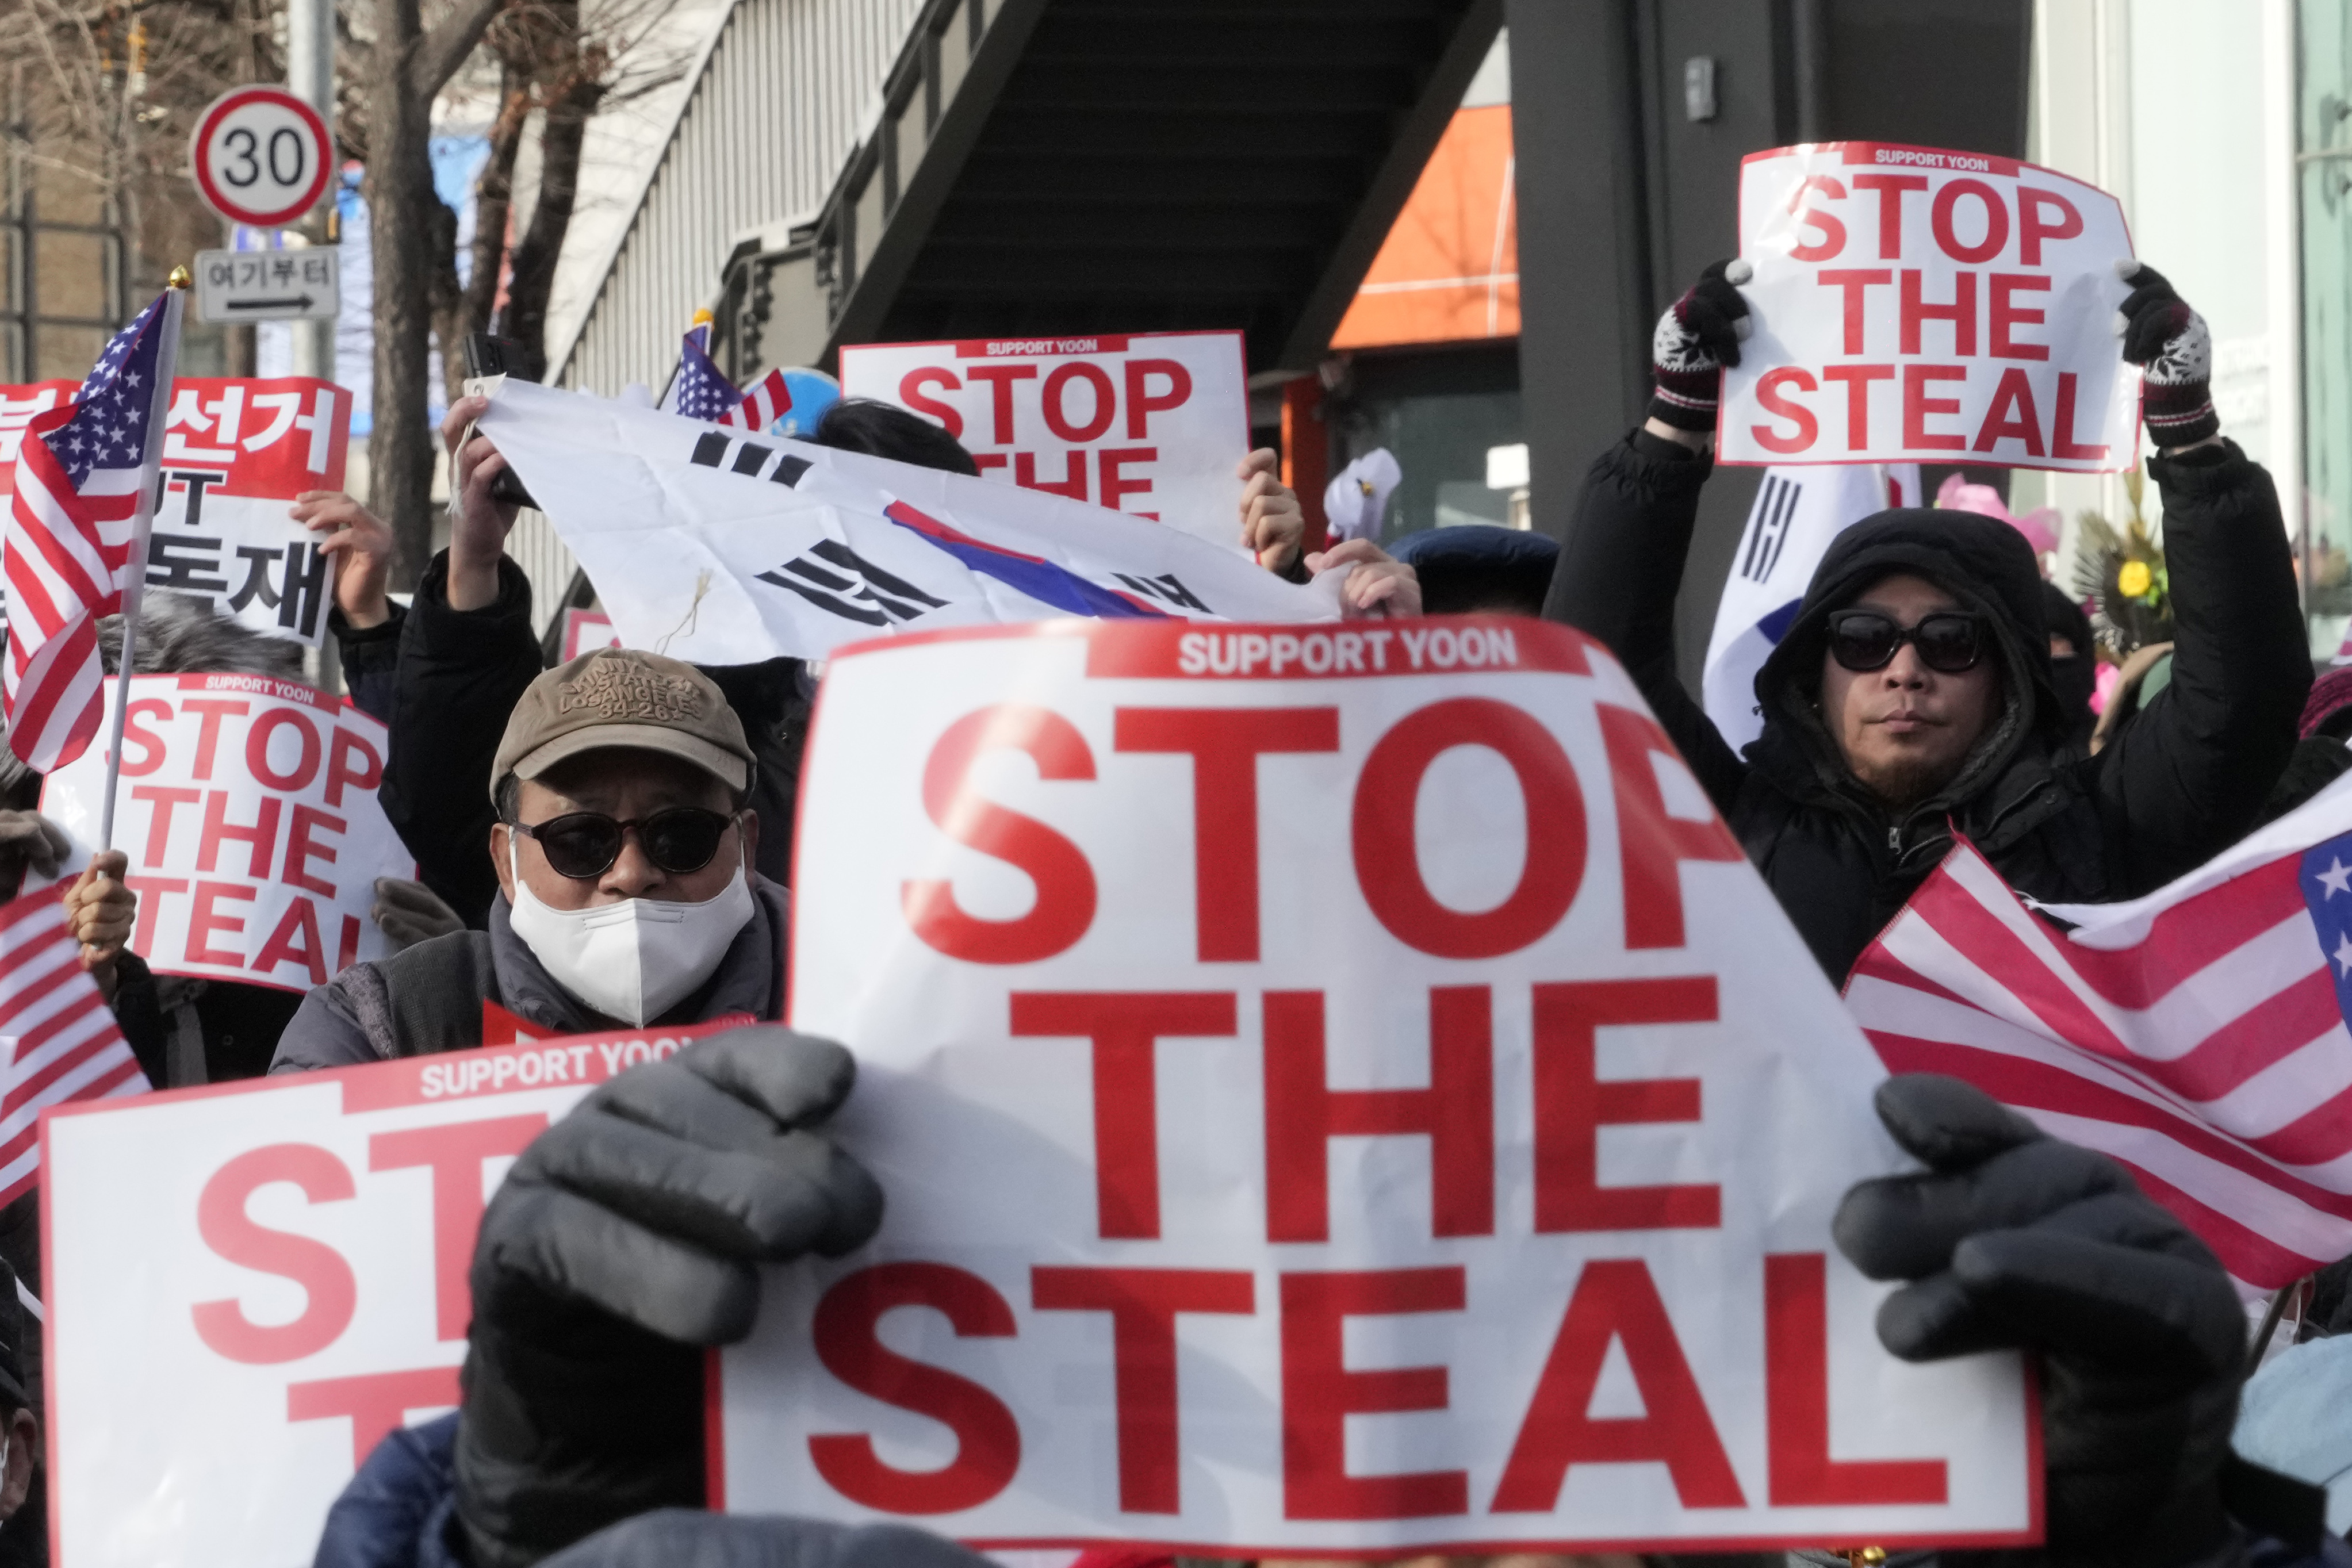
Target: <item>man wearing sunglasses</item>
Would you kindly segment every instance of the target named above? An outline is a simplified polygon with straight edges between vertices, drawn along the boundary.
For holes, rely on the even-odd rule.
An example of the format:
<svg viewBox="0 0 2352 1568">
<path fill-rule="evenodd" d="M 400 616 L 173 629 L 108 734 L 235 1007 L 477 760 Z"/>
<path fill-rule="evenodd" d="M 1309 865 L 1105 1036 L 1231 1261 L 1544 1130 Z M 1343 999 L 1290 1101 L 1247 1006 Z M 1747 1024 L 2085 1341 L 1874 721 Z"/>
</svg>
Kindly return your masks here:
<svg viewBox="0 0 2352 1568">
<path fill-rule="evenodd" d="M 759 817 L 744 804 L 754 783 L 755 761 L 740 721 L 718 687 L 694 666 L 644 652 L 605 648 L 542 674 L 526 690 L 505 727 L 488 783 L 497 816 L 487 844 L 499 885 L 488 932 L 460 931 L 427 941 L 383 961 L 357 964 L 310 993 L 280 1040 L 271 1071 L 303 1071 L 480 1045 L 485 1002 L 496 1004 L 547 1034 L 571 1034 L 740 1016 L 772 1020 L 782 1015 L 786 893 L 756 872 Z"/>
<path fill-rule="evenodd" d="M 1843 981 L 1858 956 L 1964 832 L 2015 888 L 2048 902 L 2109 902 L 2140 895 L 2203 862 L 2251 828 L 2291 750 L 2310 672 L 2287 541 L 2271 477 L 2221 435 L 2209 392 L 2210 341 L 2205 323 L 2153 269 L 2119 262 L 2130 292 L 2114 322 L 2123 359 L 2144 369 L 2143 416 L 2153 443 L 2178 641 L 2172 685 L 2095 758 L 2069 746 L 2073 718 L 2053 681 L 2042 584 L 2032 548 L 2008 522 L 1954 509 L 1893 509 L 1858 522 L 1833 540 L 1755 686 L 1764 730 L 1743 755 L 1734 753 L 1676 678 L 1674 612 L 1711 455 L 1720 370 L 1738 362 L 1748 327 L 1744 263 L 1715 264 L 1657 324 L 1650 417 L 1593 465 L 1546 603 L 1546 614 L 1597 635 L 1626 664 L 1667 732 L 1833 981 Z"/>
</svg>

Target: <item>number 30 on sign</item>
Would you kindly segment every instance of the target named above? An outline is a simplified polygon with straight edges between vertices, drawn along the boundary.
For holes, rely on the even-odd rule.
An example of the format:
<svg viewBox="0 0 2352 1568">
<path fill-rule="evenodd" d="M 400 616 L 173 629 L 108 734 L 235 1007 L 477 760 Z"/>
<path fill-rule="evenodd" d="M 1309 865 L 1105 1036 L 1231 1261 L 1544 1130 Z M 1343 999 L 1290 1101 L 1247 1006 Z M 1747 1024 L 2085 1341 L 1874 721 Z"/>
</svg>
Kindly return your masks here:
<svg viewBox="0 0 2352 1568">
<path fill-rule="evenodd" d="M 326 122 L 312 107 L 282 88 L 256 85 L 235 89 L 215 100 L 199 120 L 191 139 L 191 170 L 199 193 L 212 208 L 231 222 L 265 227 L 291 225 L 325 195 L 334 163 L 331 136 Z"/>
</svg>

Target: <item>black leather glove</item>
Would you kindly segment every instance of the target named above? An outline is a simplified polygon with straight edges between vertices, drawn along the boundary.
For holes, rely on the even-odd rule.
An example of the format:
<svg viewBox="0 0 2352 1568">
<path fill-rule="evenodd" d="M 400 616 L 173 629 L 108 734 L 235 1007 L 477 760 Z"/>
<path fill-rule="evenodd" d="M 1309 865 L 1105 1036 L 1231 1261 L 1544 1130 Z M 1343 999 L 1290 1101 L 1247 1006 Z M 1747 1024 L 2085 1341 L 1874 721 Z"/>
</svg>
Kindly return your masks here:
<svg viewBox="0 0 2352 1568">
<path fill-rule="evenodd" d="M 2122 358 L 2144 370 L 2142 413 L 2152 441 L 2161 450 L 2190 445 L 2219 433 L 2219 421 L 2210 392 L 2212 355 L 2210 333 L 2203 318 L 2180 298 L 2170 284 L 2157 271 L 2127 258 L 2115 262 L 2117 273 L 2133 291 L 2119 308 L 2114 329 L 2123 340 Z"/>
<path fill-rule="evenodd" d="M 1739 341 L 1749 333 L 1748 306 L 1736 286 L 1750 278 L 1753 271 L 1745 260 L 1732 259 L 1710 264 L 1694 285 L 1662 315 L 1654 332 L 1653 357 L 1654 393 L 1647 414 L 1678 429 L 1711 433 L 1716 427 L 1721 368 L 1740 363 Z"/>
<path fill-rule="evenodd" d="M 608 1524 L 663 1506 L 695 1508 L 703 1503 L 702 1348 L 736 1342 L 751 1332 L 759 1301 L 759 1266 L 814 1251 L 836 1257 L 864 1243 L 880 1224 L 883 1197 L 872 1176 L 813 1127 L 843 1103 L 856 1079 L 853 1060 L 840 1046 L 770 1025 L 722 1033 L 608 1082 L 525 1149 L 484 1214 L 471 1272 L 474 1310 L 455 1461 L 457 1514 L 475 1568 L 511 1568 L 534 1563 Z"/>
<path fill-rule="evenodd" d="M 635 1519 L 599 1532 L 546 1563 L 546 1568 L 992 1568 L 991 1562 L 953 1542 L 912 1527 L 887 1524 L 856 1527 L 784 1517 L 746 1517 L 667 1511 Z"/>
<path fill-rule="evenodd" d="M 2168 1568 L 2212 1556 L 2232 1539 L 2219 1490 L 2242 1375 L 2248 1325 L 2226 1273 L 2207 1248 L 2107 1157 L 2051 1138 L 1972 1086 L 1937 1074 L 1895 1076 L 1877 1089 L 1875 1109 L 1896 1142 L 1928 1166 L 1927 1173 L 1860 1182 L 1845 1197 L 1832 1226 L 1838 1247 L 1868 1278 L 1915 1281 L 1889 1296 L 1877 1315 L 1878 1335 L 1890 1353 L 1910 1361 L 1932 1360 L 2003 1347 L 2041 1354 L 2048 1561 Z"/>
</svg>

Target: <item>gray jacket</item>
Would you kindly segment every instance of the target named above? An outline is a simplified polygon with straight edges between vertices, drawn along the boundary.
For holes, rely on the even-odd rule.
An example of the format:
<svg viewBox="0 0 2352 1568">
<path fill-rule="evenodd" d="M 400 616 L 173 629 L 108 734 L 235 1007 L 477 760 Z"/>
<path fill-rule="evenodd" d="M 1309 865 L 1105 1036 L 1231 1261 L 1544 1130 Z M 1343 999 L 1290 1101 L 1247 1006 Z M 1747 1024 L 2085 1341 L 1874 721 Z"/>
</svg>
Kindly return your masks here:
<svg viewBox="0 0 2352 1568">
<path fill-rule="evenodd" d="M 362 1064 L 378 1061 L 477 1047 L 482 1043 L 482 1004 L 488 1000 L 551 1034 L 593 1033 L 610 1028 L 553 979 L 511 926 L 509 904 L 502 895 L 492 904 L 489 932 L 462 931 L 432 939 L 386 959 L 359 963 L 310 992 L 280 1038 L 269 1071 L 273 1074 Z M 785 992 L 783 947 L 790 898 L 786 889 L 753 873 L 754 912 L 706 985 L 648 1027 L 689 1023 L 736 1013 L 772 1021 L 782 1017 Z"/>
</svg>

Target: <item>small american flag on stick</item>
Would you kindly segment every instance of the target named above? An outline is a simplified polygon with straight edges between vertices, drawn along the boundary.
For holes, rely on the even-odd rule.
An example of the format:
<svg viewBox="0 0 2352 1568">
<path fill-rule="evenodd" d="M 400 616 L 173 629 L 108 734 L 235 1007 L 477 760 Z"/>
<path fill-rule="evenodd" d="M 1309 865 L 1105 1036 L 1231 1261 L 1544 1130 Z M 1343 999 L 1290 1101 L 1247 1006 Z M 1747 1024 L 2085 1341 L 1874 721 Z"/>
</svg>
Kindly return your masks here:
<svg viewBox="0 0 2352 1568">
<path fill-rule="evenodd" d="M 782 370 L 772 370 L 747 392 L 737 389 L 710 359 L 708 350 L 710 325 L 699 319 L 683 338 L 680 366 L 660 405 L 665 412 L 752 432 L 763 432 L 793 405 Z"/>
<path fill-rule="evenodd" d="M 773 369 L 744 392 L 740 402 L 720 418 L 719 423 L 754 432 L 765 432 L 793 405 L 782 369 Z"/>
<path fill-rule="evenodd" d="M 45 1109 L 66 1103 L 147 1092 L 150 1087 L 97 984 L 79 964 L 80 946 L 68 929 L 62 902 L 68 883 L 62 883 L 0 905 L 0 1056 L 6 1061 L 0 1095 L 0 1207 L 31 1189 L 38 1176 L 37 1118 Z"/>
<path fill-rule="evenodd" d="M 2080 924 L 2071 932 L 2021 901 L 1971 844 L 1960 841 L 1855 966 L 1846 1000 L 1890 1071 L 1942 1071 L 1974 1083 L 2059 1137 L 2108 1153 L 2200 1235 L 2243 1285 L 2270 1291 L 2352 1251 L 2352 788 L 2338 786 L 2159 892 L 2130 904 L 2053 911 Z"/>
</svg>

